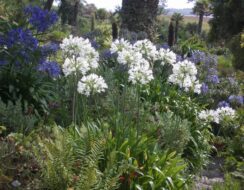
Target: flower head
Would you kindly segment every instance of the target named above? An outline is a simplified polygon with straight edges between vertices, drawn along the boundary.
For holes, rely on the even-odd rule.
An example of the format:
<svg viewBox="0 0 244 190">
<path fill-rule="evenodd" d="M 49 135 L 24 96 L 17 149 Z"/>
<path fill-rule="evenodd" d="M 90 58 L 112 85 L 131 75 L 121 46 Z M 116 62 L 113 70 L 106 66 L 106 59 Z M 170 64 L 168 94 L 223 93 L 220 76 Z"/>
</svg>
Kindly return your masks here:
<svg viewBox="0 0 244 190">
<path fill-rule="evenodd" d="M 131 84 L 137 84 L 144 85 L 150 82 L 153 78 L 153 73 L 148 62 L 144 59 L 141 59 L 139 63 L 133 66 L 129 69 L 129 81 L 133 83 Z"/>
<path fill-rule="evenodd" d="M 233 104 L 242 105 L 243 105 L 243 96 L 231 95 L 228 99 L 229 102 Z"/>
<path fill-rule="evenodd" d="M 157 54 L 158 58 L 157 59 L 161 61 L 162 65 L 167 64 L 174 64 L 176 62 L 176 58 L 177 58 L 175 53 L 169 50 L 170 49 L 165 49 L 161 48 L 158 52 L 158 56 Z"/>
<path fill-rule="evenodd" d="M 61 73 L 61 69 L 59 65 L 57 64 L 59 63 L 54 62 L 44 61 L 40 63 L 38 67 L 38 70 L 41 71 L 46 72 L 52 77 L 58 77 Z"/>
<path fill-rule="evenodd" d="M 178 85 L 179 87 L 184 89 L 187 92 L 191 90 L 195 91 L 194 92 L 199 94 L 201 91 L 201 85 L 197 79 L 197 71 L 196 67 L 193 63 L 186 60 L 185 61 L 179 62 L 173 65 L 173 72 L 169 77 L 168 81 L 171 83 Z"/>
<path fill-rule="evenodd" d="M 230 107 L 229 103 L 225 101 L 220 101 L 222 102 L 219 102 L 217 107 L 219 108 L 224 107 Z"/>
<path fill-rule="evenodd" d="M 88 96 L 92 95 L 96 93 L 100 93 L 105 92 L 105 91 L 108 87 L 103 78 L 102 77 L 95 74 L 91 74 L 87 76 L 83 76 L 81 80 L 78 83 L 78 89 L 77 89 L 79 93 L 84 95 Z"/>
<path fill-rule="evenodd" d="M 69 36 L 69 38 L 65 38 L 60 46 L 63 52 L 64 56 L 66 56 L 67 57 L 63 65 L 63 69 L 65 76 L 67 76 L 71 74 L 76 72 L 80 72 L 84 75 L 85 74 L 89 71 L 98 67 L 99 55 L 97 51 L 92 47 L 90 42 L 88 39 L 84 39 L 80 37 L 77 37 Z"/>
<path fill-rule="evenodd" d="M 56 13 L 57 12 L 52 11 L 44 10 L 37 6 L 27 6 L 24 11 L 26 15 L 27 17 L 28 15 L 28 20 L 30 24 L 34 27 L 35 27 L 38 32 L 44 32 L 48 29 L 54 24 L 58 21 L 58 17 Z"/>
<path fill-rule="evenodd" d="M 139 52 L 143 55 L 143 57 L 149 61 L 155 61 L 158 53 L 155 45 L 150 41 L 146 39 L 144 40 L 140 40 L 136 42 L 133 46 L 134 51 Z"/>
<path fill-rule="evenodd" d="M 122 38 L 123 39 L 118 39 L 114 41 L 111 45 L 110 51 L 112 52 L 110 53 L 115 53 L 121 51 L 125 49 L 132 49 L 132 45 L 127 41 Z"/>
</svg>

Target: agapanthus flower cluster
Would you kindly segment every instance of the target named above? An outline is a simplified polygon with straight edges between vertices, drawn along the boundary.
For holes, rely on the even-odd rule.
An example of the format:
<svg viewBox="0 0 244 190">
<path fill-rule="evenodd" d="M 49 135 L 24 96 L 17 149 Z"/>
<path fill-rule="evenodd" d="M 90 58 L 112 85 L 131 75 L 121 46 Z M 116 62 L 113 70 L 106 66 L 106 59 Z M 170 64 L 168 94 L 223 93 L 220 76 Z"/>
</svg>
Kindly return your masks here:
<svg viewBox="0 0 244 190">
<path fill-rule="evenodd" d="M 232 96 L 229 96 L 228 100 L 231 104 L 242 105 L 243 105 L 244 100 L 243 96 L 234 95 L 230 95 Z"/>
<path fill-rule="evenodd" d="M 123 39 L 119 39 L 112 43 L 110 51 L 117 54 L 117 60 L 119 64 L 128 66 L 129 72 L 128 70 L 129 77 L 129 81 L 133 84 L 137 84 L 144 85 L 150 82 L 153 78 L 153 74 L 152 69 L 148 60 L 144 58 L 146 53 L 147 54 L 151 52 L 154 48 L 151 46 L 151 42 L 145 40 L 136 42 L 134 45 L 131 44 L 127 41 Z"/>
<path fill-rule="evenodd" d="M 44 10 L 37 6 L 27 6 L 24 11 L 26 15 L 28 18 L 29 23 L 39 32 L 44 32 L 48 29 L 54 24 L 58 21 L 58 17 L 56 12 L 52 11 Z"/>
<path fill-rule="evenodd" d="M 200 71 L 201 71 L 199 75 L 206 83 L 211 84 L 218 84 L 220 81 L 218 76 L 217 65 L 217 56 L 213 55 L 200 51 L 194 51 L 191 56 L 188 60 L 196 64 L 200 64 L 199 67 Z"/>
<path fill-rule="evenodd" d="M 220 101 L 222 102 L 219 102 L 217 106 L 218 108 L 225 107 L 230 107 L 230 104 L 229 103 L 225 101 Z"/>
<path fill-rule="evenodd" d="M 94 69 L 98 68 L 99 55 L 97 51 L 93 48 L 90 41 L 81 37 L 76 37 L 70 36 L 67 38 L 65 38 L 60 46 L 63 52 L 65 59 L 63 66 L 63 71 L 65 75 L 66 76 L 73 75 L 77 75 L 78 73 L 82 74 L 83 77 L 79 80 L 77 89 L 78 93 L 82 94 L 86 96 L 94 95 L 95 93 L 99 93 L 103 92 L 108 88 L 107 85 L 102 77 L 97 75 L 93 73 L 89 74 L 87 73 Z"/>
<path fill-rule="evenodd" d="M 58 63 L 57 63 L 53 61 L 44 61 L 40 63 L 38 67 L 38 70 L 44 72 L 48 73 L 51 77 L 58 77 L 61 73 L 61 69 Z"/>
<path fill-rule="evenodd" d="M 209 122 L 214 122 L 219 124 L 220 123 L 226 120 L 234 120 L 236 116 L 236 111 L 233 109 L 229 107 L 221 107 L 215 110 L 204 110 L 200 112 L 198 116 L 199 118 L 200 119 Z"/>
<path fill-rule="evenodd" d="M 176 55 L 176 54 L 168 49 L 160 48 L 162 49 L 159 49 L 157 56 L 157 60 L 160 60 L 162 65 L 168 64 L 172 64 L 171 65 L 175 63 L 176 63 L 177 56 Z"/>
<path fill-rule="evenodd" d="M 66 76 L 79 72 L 83 74 L 84 75 L 89 71 L 98 67 L 99 55 L 97 51 L 91 46 L 91 44 L 88 39 L 84 39 L 81 37 L 77 37 L 69 36 L 69 38 L 65 38 L 60 46 L 62 50 L 65 57 L 66 57 L 65 61 L 63 65 L 63 71 L 65 75 Z"/>
<path fill-rule="evenodd" d="M 6 35 L 1 37 L 2 39 L 0 46 L 1 45 L 5 47 L 7 51 L 11 51 L 11 57 L 14 59 L 9 61 L 14 62 L 17 64 L 17 60 L 21 61 L 22 62 L 29 63 L 32 59 L 34 55 L 34 52 L 38 50 L 38 40 L 32 35 L 31 31 L 22 29 L 23 28 L 17 28 L 9 31 Z"/>
<path fill-rule="evenodd" d="M 196 93 L 200 94 L 201 92 L 201 86 L 202 86 L 197 79 L 197 69 L 194 63 L 193 63 L 186 60 L 185 61 L 179 62 L 173 65 L 173 72 L 169 77 L 168 81 L 171 83 L 178 85 L 179 87 L 183 89 L 187 92 L 191 90 L 192 90 Z"/>
<path fill-rule="evenodd" d="M 94 95 L 92 94 L 98 93 L 105 92 L 105 91 L 108 87 L 103 78 L 102 77 L 95 74 L 91 74 L 87 76 L 83 76 L 81 80 L 78 83 L 78 87 L 77 89 L 79 93 L 84 95 L 87 96 Z"/>
<path fill-rule="evenodd" d="M 132 49 L 132 45 L 126 40 L 125 41 L 122 37 L 122 39 L 118 39 L 114 41 L 111 45 L 110 51 L 112 52 L 110 53 L 116 53 L 120 52 L 125 49 L 127 50 L 128 49 Z"/>
<path fill-rule="evenodd" d="M 140 40 L 136 42 L 133 46 L 134 51 L 136 52 L 140 52 L 143 56 L 143 57 L 149 61 L 155 61 L 157 58 L 158 52 L 155 45 L 150 41 L 146 39 L 144 40 Z"/>
<path fill-rule="evenodd" d="M 200 119 L 208 122 L 212 122 L 219 123 L 219 118 L 216 111 L 214 110 L 204 110 L 200 112 L 198 116 L 199 118 Z"/>
<path fill-rule="evenodd" d="M 144 85 L 148 83 L 152 80 L 153 80 L 153 73 L 148 62 L 145 59 L 141 59 L 141 62 L 133 66 L 129 69 L 129 81 L 133 83 L 131 84 L 139 84 Z"/>
<path fill-rule="evenodd" d="M 40 48 L 42 56 L 45 57 L 49 57 L 47 56 L 52 55 L 56 53 L 59 49 L 59 45 L 55 43 L 49 43 L 44 45 Z"/>
</svg>

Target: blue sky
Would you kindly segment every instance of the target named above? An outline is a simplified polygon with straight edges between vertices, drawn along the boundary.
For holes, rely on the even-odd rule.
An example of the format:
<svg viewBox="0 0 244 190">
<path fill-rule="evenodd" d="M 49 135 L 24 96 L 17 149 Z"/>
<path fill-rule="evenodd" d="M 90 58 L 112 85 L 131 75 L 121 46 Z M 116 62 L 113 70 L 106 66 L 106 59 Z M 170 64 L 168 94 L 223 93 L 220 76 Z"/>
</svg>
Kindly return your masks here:
<svg viewBox="0 0 244 190">
<path fill-rule="evenodd" d="M 95 4 L 97 8 L 106 8 L 108 10 L 115 10 L 113 9 L 117 6 L 121 6 L 121 4 L 122 0 L 86 0 L 87 3 L 91 3 Z M 170 8 L 191 8 L 193 7 L 193 3 L 188 3 L 187 4 L 188 0 L 167 0 L 167 7 Z"/>
</svg>

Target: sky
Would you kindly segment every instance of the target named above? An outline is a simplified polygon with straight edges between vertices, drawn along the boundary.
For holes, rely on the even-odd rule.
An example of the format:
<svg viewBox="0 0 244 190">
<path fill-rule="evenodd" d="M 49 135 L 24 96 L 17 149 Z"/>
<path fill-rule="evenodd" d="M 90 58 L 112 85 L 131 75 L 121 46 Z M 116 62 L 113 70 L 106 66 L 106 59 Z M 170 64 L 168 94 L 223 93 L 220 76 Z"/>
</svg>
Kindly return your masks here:
<svg viewBox="0 0 244 190">
<path fill-rule="evenodd" d="M 116 6 L 121 6 L 121 4 L 122 0 L 86 0 L 87 3 L 91 3 L 95 4 L 97 8 L 104 8 L 108 10 L 114 10 Z M 193 3 L 188 3 L 187 4 L 188 0 L 167 0 L 167 8 L 191 8 L 193 7 Z"/>
</svg>

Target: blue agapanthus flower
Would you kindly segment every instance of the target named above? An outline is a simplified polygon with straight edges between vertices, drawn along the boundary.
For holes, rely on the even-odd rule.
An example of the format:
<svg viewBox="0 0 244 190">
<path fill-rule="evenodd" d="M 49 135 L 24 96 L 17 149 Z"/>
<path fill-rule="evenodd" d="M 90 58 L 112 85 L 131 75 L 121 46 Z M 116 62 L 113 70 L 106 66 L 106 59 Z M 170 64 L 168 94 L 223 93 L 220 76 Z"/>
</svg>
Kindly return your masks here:
<svg viewBox="0 0 244 190">
<path fill-rule="evenodd" d="M 29 62 L 33 59 L 34 55 L 34 52 L 39 48 L 38 45 L 38 40 L 32 35 L 31 31 L 22 29 L 23 28 L 17 28 L 9 31 L 6 35 L 2 36 L 1 37 L 1 45 L 9 52 L 11 52 L 11 55 L 7 54 L 3 54 L 1 58 L 6 61 L 6 59 L 11 62 L 13 62 L 17 63 L 18 61 L 23 62 Z"/>
<path fill-rule="evenodd" d="M 100 46 L 95 40 L 91 39 L 89 40 L 91 44 L 94 49 L 99 49 L 100 47 Z"/>
<path fill-rule="evenodd" d="M 37 48 L 38 46 L 38 40 L 34 37 L 33 36 L 30 30 L 25 30 L 21 28 L 15 28 L 17 29 L 13 29 L 8 32 L 4 39 L 4 45 L 8 46 L 6 47 L 8 48 L 12 48 L 14 46 L 19 45 L 23 48 L 21 49 L 28 49 L 33 50 Z"/>
<path fill-rule="evenodd" d="M 108 49 L 104 50 L 101 54 L 101 58 L 104 59 L 109 59 L 113 57 L 113 55 L 111 51 L 109 50 L 111 49 Z"/>
<path fill-rule="evenodd" d="M 207 76 L 207 82 L 213 83 L 214 84 L 218 84 L 220 81 L 218 75 L 211 75 Z"/>
<path fill-rule="evenodd" d="M 43 45 L 40 49 L 41 51 L 41 55 L 46 58 L 47 57 L 50 55 L 55 54 L 59 49 L 59 45 L 55 43 L 49 43 L 45 45 Z"/>
<path fill-rule="evenodd" d="M 59 64 L 53 61 L 44 61 L 40 62 L 40 63 L 38 67 L 38 70 L 44 72 L 48 73 L 51 77 L 56 77 L 60 76 L 61 72 L 61 68 L 60 68 Z"/>
<path fill-rule="evenodd" d="M 58 16 L 56 12 L 52 11 L 44 10 L 37 6 L 29 6 L 25 8 L 24 12 L 25 14 L 28 18 L 29 23 L 39 32 L 44 32 L 48 29 L 58 21 Z"/>
<path fill-rule="evenodd" d="M 243 105 L 244 100 L 243 97 L 244 96 L 232 95 L 228 98 L 228 100 L 231 104 L 232 103 L 240 105 Z"/>
<path fill-rule="evenodd" d="M 203 83 L 201 87 L 201 90 L 202 94 L 207 94 L 209 90 L 209 88 L 207 84 L 205 83 Z"/>
<path fill-rule="evenodd" d="M 230 107 L 230 104 L 229 103 L 225 101 L 220 101 L 222 102 L 219 102 L 217 106 L 218 108 L 225 107 Z"/>
</svg>

